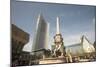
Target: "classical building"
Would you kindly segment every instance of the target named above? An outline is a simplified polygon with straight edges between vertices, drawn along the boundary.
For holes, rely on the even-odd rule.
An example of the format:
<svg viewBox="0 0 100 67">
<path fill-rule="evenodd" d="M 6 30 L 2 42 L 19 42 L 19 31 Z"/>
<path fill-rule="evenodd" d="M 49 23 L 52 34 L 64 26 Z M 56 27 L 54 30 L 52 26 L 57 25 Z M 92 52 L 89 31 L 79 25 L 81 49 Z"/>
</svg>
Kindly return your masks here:
<svg viewBox="0 0 100 67">
<path fill-rule="evenodd" d="M 78 57 L 81 59 L 85 59 L 95 60 L 95 56 L 96 58 L 95 53 L 95 49 L 93 45 L 94 44 L 91 44 L 89 40 L 83 35 L 81 39 L 81 42 L 79 43 L 73 44 L 69 46 L 66 46 L 66 54 L 67 56 L 70 52 L 70 55 L 73 57 L 71 58 Z M 92 58 L 93 59 L 91 59 L 91 58 Z"/>
<path fill-rule="evenodd" d="M 11 24 L 11 51 L 12 51 L 11 55 L 12 53 L 11 58 L 12 64 L 15 63 L 13 64 L 19 65 L 18 59 L 19 61 L 20 59 L 20 55 L 21 57 L 22 50 L 25 44 L 27 44 L 29 41 L 29 34 L 24 31 L 16 26 L 17 25 Z"/>
<path fill-rule="evenodd" d="M 79 54 L 88 53 L 95 52 L 95 48 L 94 48 L 93 44 L 91 44 L 89 40 L 84 36 L 82 36 L 81 41 L 80 43 L 74 44 L 66 47 L 66 51 L 69 50 L 70 50 L 70 53 L 71 51 L 74 56 L 76 53 L 76 55 Z"/>
</svg>

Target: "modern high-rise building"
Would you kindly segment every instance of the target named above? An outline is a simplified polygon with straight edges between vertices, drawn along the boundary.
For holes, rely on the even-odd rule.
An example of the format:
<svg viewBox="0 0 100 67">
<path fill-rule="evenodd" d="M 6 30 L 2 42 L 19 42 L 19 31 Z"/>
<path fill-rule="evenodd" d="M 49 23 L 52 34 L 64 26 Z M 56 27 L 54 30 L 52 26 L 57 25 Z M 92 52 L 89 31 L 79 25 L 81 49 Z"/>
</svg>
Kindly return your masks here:
<svg viewBox="0 0 100 67">
<path fill-rule="evenodd" d="M 48 42 L 48 25 L 50 25 L 46 22 L 41 14 L 40 13 L 37 20 L 37 24 L 35 36 L 33 43 L 32 51 L 35 51 L 43 49 L 47 49 L 48 47 L 47 48 Z"/>
</svg>

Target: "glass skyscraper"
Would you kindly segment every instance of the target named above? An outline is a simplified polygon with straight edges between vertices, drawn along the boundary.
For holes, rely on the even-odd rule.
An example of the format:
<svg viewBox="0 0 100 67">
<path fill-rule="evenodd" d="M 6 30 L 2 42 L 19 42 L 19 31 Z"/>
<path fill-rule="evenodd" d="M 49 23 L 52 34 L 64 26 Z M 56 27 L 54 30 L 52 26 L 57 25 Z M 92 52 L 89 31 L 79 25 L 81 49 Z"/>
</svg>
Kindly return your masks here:
<svg viewBox="0 0 100 67">
<path fill-rule="evenodd" d="M 33 43 L 32 51 L 36 51 L 42 49 L 47 49 L 48 41 L 48 25 L 50 25 L 46 22 L 41 14 L 40 13 L 37 19 L 37 24 L 35 37 Z"/>
</svg>

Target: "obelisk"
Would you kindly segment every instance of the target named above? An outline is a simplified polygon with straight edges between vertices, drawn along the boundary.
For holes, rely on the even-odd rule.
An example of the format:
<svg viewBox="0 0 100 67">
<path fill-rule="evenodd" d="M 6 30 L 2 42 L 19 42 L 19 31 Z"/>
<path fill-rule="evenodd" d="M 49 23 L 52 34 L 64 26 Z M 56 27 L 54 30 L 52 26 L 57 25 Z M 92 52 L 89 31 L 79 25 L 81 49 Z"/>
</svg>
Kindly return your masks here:
<svg viewBox="0 0 100 67">
<path fill-rule="evenodd" d="M 57 24 L 56 28 L 57 26 L 56 30 L 57 28 L 56 34 L 60 34 L 60 26 L 59 22 L 60 20 L 58 16 L 57 19 L 56 26 Z"/>
</svg>

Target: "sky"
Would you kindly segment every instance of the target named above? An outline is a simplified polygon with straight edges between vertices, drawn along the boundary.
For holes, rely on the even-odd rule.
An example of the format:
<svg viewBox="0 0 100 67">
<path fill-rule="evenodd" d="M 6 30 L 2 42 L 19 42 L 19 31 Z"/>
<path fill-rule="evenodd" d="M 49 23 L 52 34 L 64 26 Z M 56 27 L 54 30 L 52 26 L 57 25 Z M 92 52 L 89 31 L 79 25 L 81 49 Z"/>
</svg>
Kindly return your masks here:
<svg viewBox="0 0 100 67">
<path fill-rule="evenodd" d="M 94 6 L 80 5 L 64 4 L 45 3 L 37 2 L 24 2 L 16 1 L 12 0 L 11 3 L 11 23 L 15 24 L 17 26 L 26 32 L 30 34 L 30 38 L 28 43 L 27 43 L 23 49 L 23 50 L 27 51 L 31 51 L 32 47 L 35 34 L 36 28 L 36 24 L 38 15 L 41 13 L 43 16 L 45 20 L 45 21 L 49 23 L 49 39 L 48 48 L 51 49 L 51 45 L 53 45 L 53 37 L 55 36 L 56 32 L 56 17 L 59 16 L 60 20 L 60 31 L 64 40 L 64 45 L 67 46 L 71 45 L 72 44 L 79 43 L 80 41 L 81 36 L 84 35 L 86 36 L 91 43 L 94 43 L 95 39 L 95 31 L 96 15 L 96 7 Z"/>
</svg>

